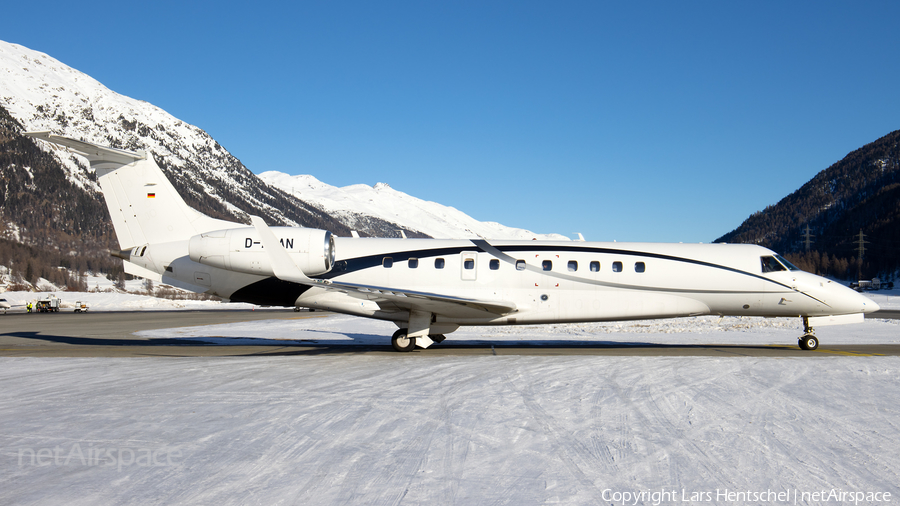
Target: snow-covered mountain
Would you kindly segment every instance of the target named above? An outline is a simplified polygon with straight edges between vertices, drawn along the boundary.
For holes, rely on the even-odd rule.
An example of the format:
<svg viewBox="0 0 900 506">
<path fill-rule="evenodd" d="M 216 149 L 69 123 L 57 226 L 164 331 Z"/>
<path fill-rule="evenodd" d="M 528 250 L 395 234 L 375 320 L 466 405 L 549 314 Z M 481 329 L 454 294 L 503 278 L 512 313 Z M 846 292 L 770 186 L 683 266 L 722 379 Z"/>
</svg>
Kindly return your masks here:
<svg viewBox="0 0 900 506">
<path fill-rule="evenodd" d="M 416 231 L 436 237 L 541 238 L 565 239 L 558 235 L 541 235 L 488 222 L 479 222 L 455 209 L 420 200 L 380 184 L 374 188 L 362 185 L 334 189 L 310 176 L 292 176 L 271 172 L 258 178 L 202 129 L 184 122 L 152 104 L 115 93 L 91 77 L 62 63 L 48 55 L 0 40 L 0 105 L 27 130 L 50 130 L 54 133 L 121 148 L 152 151 L 157 161 L 189 203 L 215 216 L 245 221 L 247 213 L 261 214 L 273 223 L 327 228 L 342 236 L 355 229 L 366 235 L 399 235 L 399 230 Z M 61 160 L 70 182 L 99 198 L 99 188 L 91 174 L 77 155 L 41 142 L 41 148 L 55 154 Z"/>
<path fill-rule="evenodd" d="M 183 122 L 156 106 L 115 93 L 94 79 L 45 54 L 21 46 L 0 41 L 0 104 L 27 130 L 49 130 L 55 133 L 115 147 L 152 152 L 160 165 L 191 204 L 219 217 L 243 220 L 247 212 L 258 212 L 274 223 L 312 226 L 322 218 L 317 209 L 295 199 L 290 203 L 284 194 L 263 183 L 201 128 Z M 69 179 L 79 187 L 98 195 L 98 186 L 77 156 L 61 148 L 41 143 L 41 148 L 54 153 L 61 160 Z"/>
<path fill-rule="evenodd" d="M 452 207 L 429 201 L 425 201 L 396 190 L 384 183 L 377 183 L 374 187 L 363 184 L 352 185 L 340 188 L 322 182 L 310 175 L 290 175 L 276 171 L 267 171 L 258 175 L 261 179 L 271 185 L 317 206 L 353 229 L 364 229 L 366 220 L 373 216 L 388 222 L 396 223 L 436 238 L 470 238 L 483 237 L 488 238 L 568 240 L 565 236 L 557 234 L 535 234 L 527 230 L 508 227 L 495 222 L 481 222 Z"/>
</svg>

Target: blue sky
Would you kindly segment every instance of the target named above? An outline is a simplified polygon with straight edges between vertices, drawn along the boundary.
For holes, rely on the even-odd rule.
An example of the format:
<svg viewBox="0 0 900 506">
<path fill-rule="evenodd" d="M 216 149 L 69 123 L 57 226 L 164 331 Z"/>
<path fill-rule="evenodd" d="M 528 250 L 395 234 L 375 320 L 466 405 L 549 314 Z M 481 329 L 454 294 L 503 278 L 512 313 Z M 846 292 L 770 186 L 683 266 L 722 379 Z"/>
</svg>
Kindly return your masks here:
<svg viewBox="0 0 900 506">
<path fill-rule="evenodd" d="M 4 6 L 1 39 L 47 53 L 125 95 L 146 100 L 205 130 L 256 173 L 268 170 L 311 174 L 331 185 L 383 182 L 417 197 L 455 207 L 477 218 L 544 233 L 584 234 L 588 240 L 709 242 L 739 225 L 749 215 L 781 199 L 851 151 L 900 127 L 900 56 L 897 32 L 900 2 L 337 2 L 155 2 L 151 4 L 46 2 L 17 2 Z"/>
</svg>

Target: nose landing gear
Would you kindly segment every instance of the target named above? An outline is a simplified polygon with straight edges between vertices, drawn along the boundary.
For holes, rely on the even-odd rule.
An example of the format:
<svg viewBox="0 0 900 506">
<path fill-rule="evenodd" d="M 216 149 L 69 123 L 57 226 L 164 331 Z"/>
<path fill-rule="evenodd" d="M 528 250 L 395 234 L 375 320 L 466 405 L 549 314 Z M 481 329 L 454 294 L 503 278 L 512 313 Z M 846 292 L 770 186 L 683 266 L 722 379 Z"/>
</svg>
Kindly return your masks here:
<svg viewBox="0 0 900 506">
<path fill-rule="evenodd" d="M 799 339 L 798 346 L 802 349 L 811 351 L 817 349 L 819 344 L 817 337 L 813 335 L 809 334 L 804 336 Z"/>
<path fill-rule="evenodd" d="M 817 338 L 814 334 L 814 329 L 810 326 L 808 317 L 802 317 L 805 335 L 799 338 L 798 345 L 801 349 L 810 351 L 815 350 L 819 347 L 819 342 Z"/>
</svg>

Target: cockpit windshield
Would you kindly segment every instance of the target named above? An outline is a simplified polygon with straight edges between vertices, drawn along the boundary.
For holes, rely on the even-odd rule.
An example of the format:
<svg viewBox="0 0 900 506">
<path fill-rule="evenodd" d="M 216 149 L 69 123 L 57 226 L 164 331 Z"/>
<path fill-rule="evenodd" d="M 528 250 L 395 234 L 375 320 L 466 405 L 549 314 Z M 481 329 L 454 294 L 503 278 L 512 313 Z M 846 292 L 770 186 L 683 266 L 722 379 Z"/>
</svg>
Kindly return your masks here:
<svg viewBox="0 0 900 506">
<path fill-rule="evenodd" d="M 772 256 L 762 256 L 761 259 L 762 272 L 765 273 L 781 271 L 787 270 Z"/>
<path fill-rule="evenodd" d="M 799 271 L 800 269 L 781 256 L 776 254 L 775 258 L 790 271 Z"/>
<path fill-rule="evenodd" d="M 773 256 L 765 256 L 761 257 L 761 262 L 762 272 L 765 273 L 789 270 L 794 271 L 801 270 L 779 255 L 775 255 Z"/>
</svg>

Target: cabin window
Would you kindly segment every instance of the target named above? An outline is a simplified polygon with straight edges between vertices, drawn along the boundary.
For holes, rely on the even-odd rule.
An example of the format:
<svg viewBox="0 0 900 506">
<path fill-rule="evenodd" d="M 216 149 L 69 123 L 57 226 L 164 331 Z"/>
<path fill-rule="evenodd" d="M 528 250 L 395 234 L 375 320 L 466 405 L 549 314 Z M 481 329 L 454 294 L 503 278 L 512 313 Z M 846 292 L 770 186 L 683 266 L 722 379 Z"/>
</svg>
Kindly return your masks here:
<svg viewBox="0 0 900 506">
<path fill-rule="evenodd" d="M 409 258 L 408 261 L 408 266 L 410 269 L 414 269 L 418 267 L 419 262 L 417 258 Z"/>
<path fill-rule="evenodd" d="M 645 271 L 645 263 L 643 262 L 636 262 L 635 265 L 635 272 L 640 273 L 646 272 Z"/>
<path fill-rule="evenodd" d="M 464 260 L 464 269 L 469 270 L 471 270 L 475 268 L 475 263 L 474 259 L 469 258 Z"/>
<path fill-rule="evenodd" d="M 384 268 L 391 268 L 393 265 L 393 261 L 392 257 L 384 257 L 383 260 L 382 264 Z"/>
<path fill-rule="evenodd" d="M 517 260 L 516 263 L 516 270 L 522 271 L 525 270 L 526 266 L 526 264 L 524 260 Z"/>
<path fill-rule="evenodd" d="M 552 269 L 552 261 L 548 260 L 544 260 L 543 262 L 542 260 L 542 269 L 545 271 L 551 271 Z"/>
<path fill-rule="evenodd" d="M 438 269 L 443 269 L 445 265 L 445 260 L 442 258 L 436 258 L 434 264 L 435 268 Z"/>
<path fill-rule="evenodd" d="M 623 268 L 623 266 L 622 262 L 618 261 L 614 262 L 613 261 L 612 268 L 613 272 L 622 272 Z"/>
<path fill-rule="evenodd" d="M 590 262 L 590 271 L 593 272 L 599 272 L 600 270 L 600 263 L 597 261 L 594 261 Z"/>
<path fill-rule="evenodd" d="M 174 271 L 171 265 L 167 266 L 165 266 L 165 271 L 167 272 L 171 272 L 173 273 Z"/>
<path fill-rule="evenodd" d="M 577 261 L 573 261 L 569 260 L 567 266 L 567 270 L 571 272 L 576 272 L 578 268 L 578 264 Z"/>
<path fill-rule="evenodd" d="M 784 266 L 779 263 L 774 257 L 770 256 L 761 257 L 761 262 L 762 272 L 764 273 L 782 271 L 786 270 Z"/>
<path fill-rule="evenodd" d="M 489 266 L 490 270 L 499 270 L 500 264 L 499 260 L 497 259 L 491 259 L 489 263 Z"/>
</svg>

